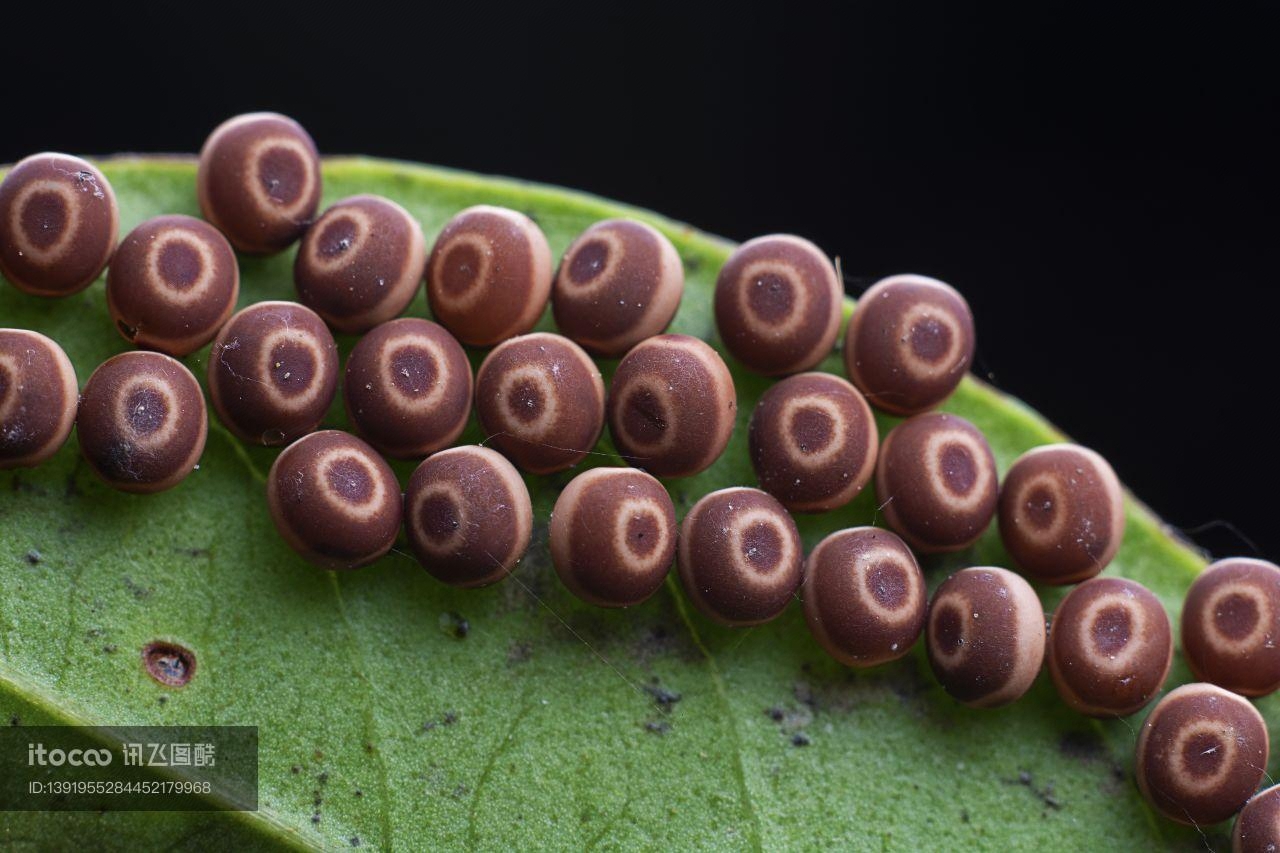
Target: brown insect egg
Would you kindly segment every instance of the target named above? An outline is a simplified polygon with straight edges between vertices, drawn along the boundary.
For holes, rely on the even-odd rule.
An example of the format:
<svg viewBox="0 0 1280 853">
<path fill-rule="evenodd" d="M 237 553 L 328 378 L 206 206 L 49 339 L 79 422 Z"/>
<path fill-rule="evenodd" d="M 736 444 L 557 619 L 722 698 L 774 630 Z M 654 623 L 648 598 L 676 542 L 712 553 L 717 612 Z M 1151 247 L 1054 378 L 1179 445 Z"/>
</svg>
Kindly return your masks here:
<svg viewBox="0 0 1280 853">
<path fill-rule="evenodd" d="M 876 494 L 886 522 L 919 553 L 953 552 L 968 547 L 984 533 L 996 511 L 999 491 L 995 460 L 983 433 L 960 416 L 942 413 L 924 413 L 905 420 L 890 431 L 880 449 L 876 467 Z"/>
<path fill-rule="evenodd" d="M 108 272 L 106 290 L 108 308 L 119 332 L 132 344 L 178 357 L 187 355 L 209 343 L 232 314 L 239 294 L 239 268 L 233 249 L 221 233 L 206 222 L 189 216 L 167 215 L 145 221 L 126 236 L 112 258 Z"/>
<path fill-rule="evenodd" d="M 760 485 L 791 511 L 824 512 L 848 504 L 868 483 L 876 462 L 878 431 L 872 412 L 861 394 L 844 379 L 825 373 L 805 373 L 779 381 L 762 395 L 752 415 L 749 428 L 750 457 Z"/>
<path fill-rule="evenodd" d="M 381 324 L 364 336 L 351 352 L 345 370 L 344 395 L 347 412 L 357 432 L 380 451 L 395 458 L 421 458 L 453 443 L 463 431 L 470 414 L 473 386 L 470 364 L 460 344 L 440 326 L 424 319 L 404 318 Z"/>
<path fill-rule="evenodd" d="M 553 284 L 552 302 L 555 321 L 560 332 L 594 355 L 620 357 L 634 345 L 665 330 L 677 311 L 685 284 L 682 262 L 672 243 L 652 226 L 634 220 L 614 219 L 595 223 L 580 235 L 567 249 Z"/>
<path fill-rule="evenodd" d="M 1053 444 L 1032 449 L 1018 458 L 1006 474 L 998 505 L 999 530 L 1006 549 L 1022 572 L 1046 584 L 1074 584 L 1099 574 L 1115 556 L 1123 539 L 1125 520 L 1122 488 L 1111 466 L 1097 452 L 1072 444 Z"/>
<path fill-rule="evenodd" d="M 297 303 L 273 301 L 257 303 L 236 313 L 223 328 L 212 346 L 208 366 L 208 387 L 213 406 L 225 426 L 244 441 L 270 446 L 284 445 L 317 428 L 333 400 L 337 388 L 338 358 L 334 338 L 319 316 Z"/>
<path fill-rule="evenodd" d="M 405 522 L 410 546 L 425 569 L 438 580 L 459 587 L 477 587 L 494 583 L 509 574 L 525 554 L 532 534 L 532 511 L 529 493 L 518 471 L 501 455 L 486 447 L 468 446 L 443 450 L 424 461 L 413 474 L 405 498 Z"/>
<path fill-rule="evenodd" d="M 17 329 L 0 329 L 0 470 L 37 466 L 54 455 L 65 443 L 75 422 L 78 402 L 78 384 L 74 368 L 62 348 L 54 341 L 36 332 Z"/>
<path fill-rule="evenodd" d="M 682 583 L 692 602 L 709 618 L 724 625 L 745 626 L 767 622 L 780 614 L 797 591 L 802 579 L 803 548 L 797 527 L 785 508 L 773 497 L 758 489 L 735 487 L 713 492 L 700 499 L 690 510 L 682 523 L 678 545 L 678 566 Z"/>
<path fill-rule="evenodd" d="M 975 346 L 975 329 L 969 305 L 957 291 L 939 280 L 917 275 L 897 275 L 877 282 L 858 301 L 846 331 L 844 359 L 849 379 L 864 392 L 871 404 L 885 412 L 901 415 L 917 414 L 937 406 L 953 392 L 969 369 Z"/>
<path fill-rule="evenodd" d="M 906 655 L 923 630 L 928 598 L 924 577 L 914 557 L 904 542 L 893 533 L 872 526 L 837 531 L 823 539 L 808 557 L 801 593 L 807 621 L 812 634 L 835 659 L 848 666 L 862 668 L 895 660 Z"/>
<path fill-rule="evenodd" d="M 626 468 L 594 468 L 575 477 L 557 499 L 551 519 L 549 532 L 552 561 L 563 583 L 582 600 L 603 607 L 624 607 L 642 603 L 661 587 L 674 559 L 676 544 L 676 521 L 674 507 L 666 490 L 652 475 Z"/>
<path fill-rule="evenodd" d="M 749 240 L 732 253 L 718 275 L 715 294 L 715 314 L 718 331 L 728 350 L 752 371 L 773 376 L 802 372 L 814 367 L 832 351 L 842 317 L 843 290 L 832 263 L 820 249 L 808 240 L 788 235 L 770 235 Z"/>
<path fill-rule="evenodd" d="M 1188 664 L 1198 678 L 1246 696 L 1265 696 L 1280 687 L 1280 585 L 1280 566 L 1259 559 L 1231 558 L 1212 563 L 1192 584 L 1187 593 L 1181 619 L 1182 644 Z"/>
<path fill-rule="evenodd" d="M 408 211 L 389 199 L 371 195 L 360 195 L 342 200 L 327 209 L 303 237 L 295 262 L 294 277 L 300 302 L 315 311 L 338 332 L 359 334 L 402 313 L 412 300 L 423 277 L 426 255 L 425 243 L 420 226 Z"/>
<path fill-rule="evenodd" d="M 476 374 L 476 410 L 487 441 L 525 471 L 543 475 L 566 469 L 581 461 L 593 449 L 602 431 L 604 416 L 604 386 L 599 370 L 589 356 L 573 342 L 556 334 L 536 333 L 508 340 L 491 351 Z"/>
<path fill-rule="evenodd" d="M 1141 584 L 1124 578 L 1094 578 L 1073 589 L 1061 602 L 1052 619 L 1049 635 L 1048 665 L 1053 682 L 1065 702 L 1079 713 L 1095 717 L 1127 716 L 1141 710 L 1161 689 L 1170 669 L 1173 648 L 1171 623 L 1160 601 Z"/>
<path fill-rule="evenodd" d="M 935 592 L 929 606 L 926 627 L 926 647 L 932 671 L 948 694 L 965 705 L 977 708 L 996 708 L 1015 702 L 1031 687 L 1043 663 L 1045 644 L 1045 615 L 1036 593 L 1024 579 L 1004 569 L 989 567 L 963 569 L 946 579 Z"/>
<path fill-rule="evenodd" d="M 107 484 L 125 492 L 152 493 L 175 487 L 197 467 L 204 449 L 207 433 L 207 414 L 204 398 L 197 380 L 181 362 L 160 353 L 134 351 L 115 356 L 98 367 L 90 377 L 81 396 L 77 420 L 77 431 L 82 455 L 93 471 Z"/>
<path fill-rule="evenodd" d="M 1265 774 L 1269 750 L 1268 733 L 1264 719 L 1249 701 L 1213 685 L 1195 682 L 1174 689 L 1158 702 L 1141 728 L 1136 747 L 1135 773 L 1141 792 L 1151 806 L 1170 820 L 1196 826 L 1219 823 L 1234 815 L 1256 791 Z"/>
<path fill-rule="evenodd" d="M 402 521 L 402 495 L 394 473 L 385 460 L 368 444 L 344 432 L 329 430 L 308 434 L 279 454 L 268 475 L 268 505 L 279 534 L 296 552 L 315 565 L 328 569 L 353 569 L 368 565 L 386 554 L 393 545 Z"/>
<path fill-rule="evenodd" d="M 482 205 L 465 209 L 446 224 L 436 241 L 427 264 L 427 295 L 434 318 L 466 345 L 491 346 L 531 330 L 545 309 L 552 285 L 551 253 L 544 233 L 527 215 L 504 208 Z"/>
<path fill-rule="evenodd" d="M 260 112 L 233 117 L 216 128 L 203 145 L 197 172 L 197 193 L 203 216 L 224 233 L 236 250 L 257 256 L 278 253 L 298 239 L 310 224 L 319 206 L 322 184 L 319 155 L 313 140 L 297 121 L 276 113 Z"/>
<path fill-rule="evenodd" d="M 699 339 L 683 335 L 661 335 L 647 339 L 632 349 L 620 362 L 611 382 L 608 404 L 608 418 L 612 439 L 619 453 L 630 464 L 659 477 L 687 477 L 706 469 L 722 454 L 732 434 L 737 412 L 736 393 L 731 373 L 715 350 Z"/>
<path fill-rule="evenodd" d="M 10 169 L 0 185 L 0 273 L 26 294 L 53 297 L 73 295 L 89 286 L 102 272 L 116 246 L 119 219 L 116 197 L 109 182 L 99 170 L 81 158 L 63 154 L 46 153 L 29 156 Z"/>
<path fill-rule="evenodd" d="M 1232 844 L 1233 853 L 1276 853 L 1280 848 L 1280 785 L 1274 785 L 1258 793 L 1250 799 L 1241 811 L 1235 822 Z"/>
</svg>

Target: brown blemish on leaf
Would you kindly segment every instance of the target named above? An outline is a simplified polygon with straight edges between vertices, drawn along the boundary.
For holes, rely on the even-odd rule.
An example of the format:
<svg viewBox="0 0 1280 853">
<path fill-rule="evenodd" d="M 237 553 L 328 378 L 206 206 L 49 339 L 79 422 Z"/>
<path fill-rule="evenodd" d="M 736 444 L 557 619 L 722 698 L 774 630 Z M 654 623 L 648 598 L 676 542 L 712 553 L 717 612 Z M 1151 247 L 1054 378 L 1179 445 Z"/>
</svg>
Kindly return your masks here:
<svg viewBox="0 0 1280 853">
<path fill-rule="evenodd" d="M 195 653 L 179 644 L 163 641 L 154 641 L 143 647 L 142 654 L 145 669 L 152 678 L 159 683 L 168 687 L 179 688 L 186 686 L 194 676 L 197 664 Z"/>
<path fill-rule="evenodd" d="M 533 652 L 533 645 L 530 641 L 524 640 L 514 640 L 509 644 L 506 659 L 508 664 L 519 664 L 527 662 L 532 658 Z"/>
</svg>

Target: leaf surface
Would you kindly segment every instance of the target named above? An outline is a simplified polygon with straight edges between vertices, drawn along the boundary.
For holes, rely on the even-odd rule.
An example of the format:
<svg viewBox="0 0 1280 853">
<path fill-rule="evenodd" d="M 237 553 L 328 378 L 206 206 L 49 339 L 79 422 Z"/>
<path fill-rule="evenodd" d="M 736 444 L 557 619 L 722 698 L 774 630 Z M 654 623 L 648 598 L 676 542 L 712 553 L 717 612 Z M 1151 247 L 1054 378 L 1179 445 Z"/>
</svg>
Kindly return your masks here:
<svg viewBox="0 0 1280 853">
<path fill-rule="evenodd" d="M 260 810 L 254 814 L 0 814 L 0 840 L 15 847 L 115 844 L 209 848 L 277 845 L 397 848 L 633 847 L 1074 848 L 1222 845 L 1223 838 L 1168 824 L 1147 809 L 1132 782 L 1132 745 L 1141 717 L 1098 723 L 1067 710 L 1043 674 L 1027 697 L 1006 710 L 972 711 L 952 702 L 932 679 L 920 644 L 906 660 L 858 674 L 833 663 L 809 636 L 798 603 L 770 625 L 742 631 L 715 627 L 691 608 L 675 580 L 641 607 L 615 613 L 582 605 L 560 585 L 548 560 L 545 520 L 568 475 L 529 479 L 537 521 L 534 546 L 513 577 L 491 589 L 461 592 L 439 584 L 401 553 L 359 572 L 329 575 L 302 562 L 280 541 L 268 518 L 263 480 L 275 453 L 240 445 L 213 420 L 201 468 L 178 488 L 155 497 L 122 496 L 97 483 L 79 459 L 75 441 L 39 470 L 0 473 L 0 712 L 12 723 L 249 724 L 261 727 Z M 387 195 L 412 211 L 431 240 L 451 215 L 475 203 L 522 209 L 540 222 L 557 256 L 587 224 L 607 216 L 636 216 L 670 235 L 687 265 L 687 291 L 673 329 L 717 343 L 710 305 L 715 275 L 733 245 L 648 213 L 573 192 L 409 164 L 334 158 L 325 164 L 325 204 L 362 191 Z M 80 295 L 51 303 L 0 287 L 0 325 L 38 329 L 64 344 L 83 383 L 97 363 L 125 349 L 108 316 L 101 282 Z M 1126 542 L 1108 573 L 1137 579 L 1156 591 L 1176 620 L 1183 594 L 1204 560 L 1170 536 L 1150 512 L 1130 499 Z M 104 162 L 121 204 L 122 232 L 159 213 L 198 213 L 190 160 L 151 158 Z M 1002 473 L 1021 451 L 1061 437 L 1040 415 L 969 378 L 945 408 L 971 420 L 987 433 Z M 754 482 L 746 447 L 746 421 L 768 382 L 732 364 L 739 395 L 739 426 L 722 460 L 697 478 L 668 482 L 679 515 L 711 489 Z M 198 673 L 185 689 L 162 688 L 142 670 L 141 648 L 156 638 L 181 642 L 198 656 Z M 293 297 L 291 252 L 272 259 L 243 259 L 241 304 Z M 993 526 L 971 551 L 923 562 L 931 589 L 961 565 L 1009 565 Z M 875 501 L 870 489 L 845 510 L 798 519 L 808 547 L 835 529 L 875 520 Z M 606 436 L 588 464 L 620 464 Z M 1271 726 L 1280 718 L 1280 706 L 1272 698 L 1259 703 Z M 186 361 L 203 382 L 207 348 Z M 1190 679 L 1178 658 L 1169 687 Z M 346 426 L 339 403 L 325 425 Z M 1062 592 L 1041 589 L 1048 611 Z M 427 315 L 421 293 L 409 313 Z M 823 368 L 843 373 L 836 355 Z M 403 483 L 413 466 L 396 464 Z M 473 422 L 463 440 L 481 438 Z"/>
</svg>

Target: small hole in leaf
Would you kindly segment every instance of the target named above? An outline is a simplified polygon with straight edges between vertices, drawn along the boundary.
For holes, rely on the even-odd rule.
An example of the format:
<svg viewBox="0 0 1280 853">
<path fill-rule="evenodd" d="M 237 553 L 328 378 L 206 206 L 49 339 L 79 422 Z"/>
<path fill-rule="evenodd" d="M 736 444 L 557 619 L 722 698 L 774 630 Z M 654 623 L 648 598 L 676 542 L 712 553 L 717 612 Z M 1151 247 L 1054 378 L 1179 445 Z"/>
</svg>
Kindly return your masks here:
<svg viewBox="0 0 1280 853">
<path fill-rule="evenodd" d="M 174 643 L 156 641 L 146 645 L 143 649 L 143 661 L 149 675 L 156 681 L 166 686 L 178 688 L 185 686 L 194 675 L 196 667 L 196 657 L 192 651 Z"/>
</svg>

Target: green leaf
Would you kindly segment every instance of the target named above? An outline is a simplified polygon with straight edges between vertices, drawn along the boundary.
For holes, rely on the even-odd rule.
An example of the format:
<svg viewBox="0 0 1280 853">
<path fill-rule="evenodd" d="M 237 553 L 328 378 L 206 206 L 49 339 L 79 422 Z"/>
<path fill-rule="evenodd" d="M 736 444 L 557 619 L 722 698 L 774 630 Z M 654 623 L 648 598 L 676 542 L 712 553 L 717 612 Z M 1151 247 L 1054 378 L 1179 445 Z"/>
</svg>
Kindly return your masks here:
<svg viewBox="0 0 1280 853">
<path fill-rule="evenodd" d="M 1200 843 L 1200 835 L 1157 818 L 1132 784 L 1132 744 L 1141 717 L 1098 724 L 1066 710 L 1043 675 L 1025 699 L 1006 710 L 978 711 L 956 705 L 933 681 L 919 645 L 905 660 L 867 672 L 850 672 L 828 659 L 808 634 L 798 605 L 769 625 L 743 631 L 715 627 L 690 607 L 674 579 L 644 606 L 615 613 L 580 604 L 559 584 L 549 563 L 544 522 L 568 475 L 529 479 L 539 522 L 533 548 L 512 578 L 486 591 L 458 591 L 437 583 L 402 553 L 359 572 L 328 575 L 290 553 L 269 523 L 262 483 L 274 453 L 240 445 L 214 422 L 201 468 L 173 492 L 147 497 L 122 496 L 99 485 L 80 461 L 74 441 L 40 470 L 0 473 L 0 712 L 13 723 L 254 724 L 261 731 L 261 810 L 252 814 L 0 814 L 0 842 L 19 847 L 92 845 L 209 847 L 366 845 L 385 848 L 554 846 L 622 848 L 833 846 L 868 848 L 1139 848 Z M 401 163 L 338 158 L 325 163 L 326 203 L 362 191 L 391 196 L 419 217 L 429 239 L 462 207 L 485 202 L 523 210 L 540 222 L 557 254 L 593 220 L 622 214 L 649 220 L 671 236 L 687 265 L 688 288 L 673 330 L 715 341 L 710 290 L 732 244 L 647 213 L 573 192 Z M 83 382 L 97 363 L 127 347 L 111 327 L 101 284 L 54 303 L 0 288 L 0 325 L 38 329 L 64 344 Z M 1129 501 L 1127 541 L 1109 571 L 1151 586 L 1176 618 L 1186 586 L 1204 563 L 1141 505 Z M 123 229 L 161 212 L 197 213 L 191 160 L 117 159 L 103 165 L 120 198 Z M 1042 417 L 971 378 L 946 406 L 985 430 L 1003 472 L 1020 451 L 1061 437 Z M 740 405 L 739 427 L 723 459 L 698 478 L 668 483 L 680 513 L 711 489 L 754 482 L 746 450 L 746 422 L 767 381 L 735 369 Z M 162 688 L 143 672 L 140 649 L 154 639 L 177 640 L 196 652 L 199 671 L 184 689 Z M 292 297 L 291 253 L 273 259 L 244 259 L 241 303 Z M 808 546 L 832 530 L 876 519 L 871 490 L 845 510 L 799 520 Z M 959 565 L 1008 563 L 993 529 L 969 552 L 925 563 L 931 588 Z M 606 438 L 590 464 L 619 463 Z M 1272 698 L 1259 703 L 1271 724 L 1280 721 L 1280 705 Z M 207 349 L 187 360 L 202 378 Z M 345 418 L 336 405 L 326 424 L 342 428 Z M 1169 686 L 1189 679 L 1179 659 Z M 1041 589 L 1048 610 L 1062 592 Z M 426 315 L 421 294 L 410 313 Z"/>
</svg>

